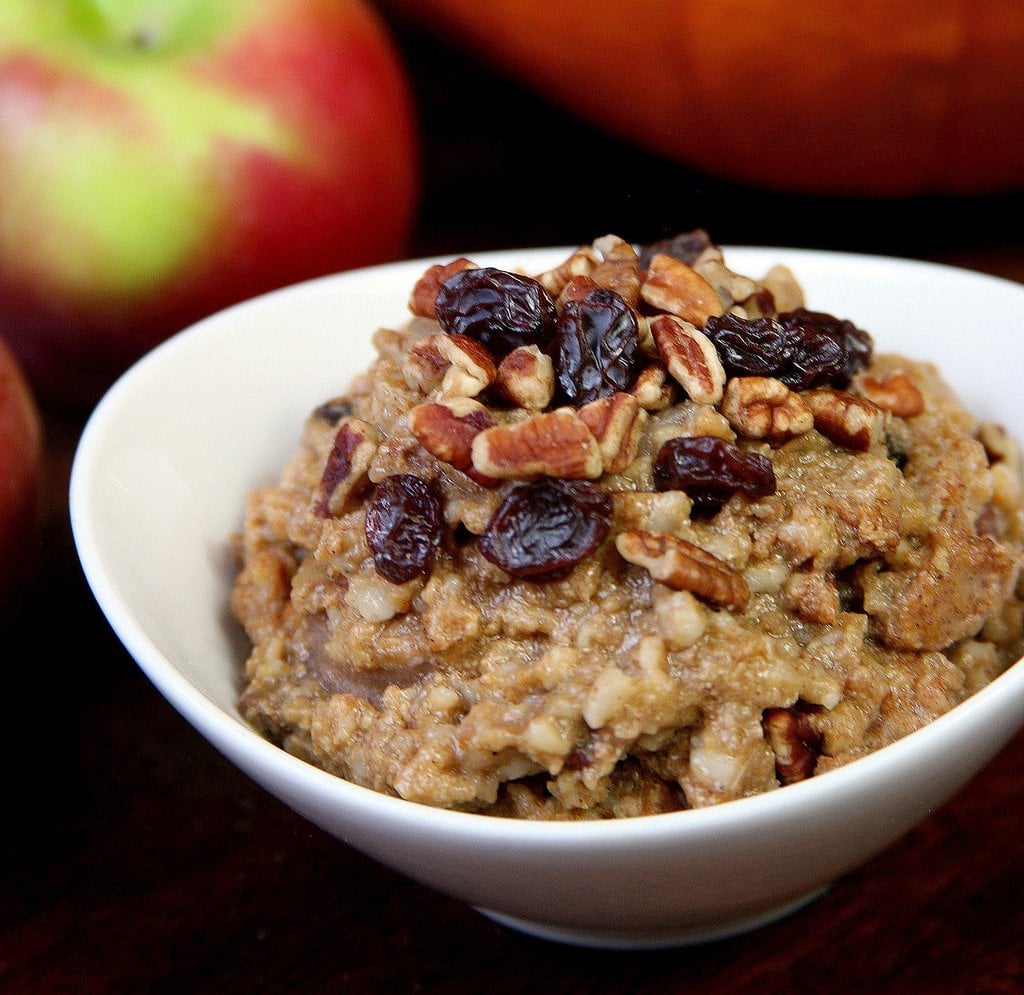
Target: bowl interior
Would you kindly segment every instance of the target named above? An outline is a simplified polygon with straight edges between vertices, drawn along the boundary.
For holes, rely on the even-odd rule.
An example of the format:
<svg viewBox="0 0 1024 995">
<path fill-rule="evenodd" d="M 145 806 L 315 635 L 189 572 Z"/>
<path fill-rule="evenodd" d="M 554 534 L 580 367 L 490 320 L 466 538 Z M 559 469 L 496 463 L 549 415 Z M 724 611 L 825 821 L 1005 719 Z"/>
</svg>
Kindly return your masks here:
<svg viewBox="0 0 1024 995">
<path fill-rule="evenodd" d="M 89 583 L 113 627 L 154 683 L 180 708 L 187 702 L 223 729 L 231 726 L 257 743 L 235 711 L 240 667 L 247 651 L 229 616 L 227 602 L 233 571 L 228 538 L 240 525 L 247 490 L 276 479 L 296 444 L 304 417 L 317 404 L 344 391 L 354 375 L 365 369 L 374 354 L 369 339 L 375 329 L 404 321 L 409 290 L 429 261 L 413 261 L 338 275 L 278 291 L 214 315 L 158 347 L 127 372 L 98 405 L 83 435 L 72 474 L 71 510 L 75 539 Z M 877 349 L 936 362 L 978 417 L 999 420 L 1017 439 L 1024 439 L 1019 387 L 1024 380 L 1024 352 L 1011 345 L 1024 309 L 1024 287 L 984 275 L 911 261 L 810 251 L 727 247 L 726 260 L 738 272 L 759 276 L 776 263 L 789 264 L 806 290 L 809 306 L 850 319 L 873 334 Z M 539 271 L 565 257 L 567 249 L 476 255 L 480 263 Z"/>
</svg>

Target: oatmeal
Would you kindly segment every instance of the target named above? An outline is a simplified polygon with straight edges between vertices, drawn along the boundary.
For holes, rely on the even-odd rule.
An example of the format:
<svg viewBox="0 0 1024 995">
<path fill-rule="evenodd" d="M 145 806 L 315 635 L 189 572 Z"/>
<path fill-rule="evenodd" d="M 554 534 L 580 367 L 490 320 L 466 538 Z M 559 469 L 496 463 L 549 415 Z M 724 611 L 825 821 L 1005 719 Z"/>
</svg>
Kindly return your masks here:
<svg viewBox="0 0 1024 995">
<path fill-rule="evenodd" d="M 719 248 L 700 230 L 640 249 L 612 235 L 580 248 L 544 274 L 510 273 L 461 259 L 429 268 L 410 291 L 411 318 L 402 328 L 376 332 L 377 360 L 347 391 L 312 410 L 280 481 L 248 495 L 231 608 L 251 640 L 239 710 L 283 748 L 343 778 L 417 802 L 503 816 L 565 820 L 633 816 L 716 804 L 813 777 L 883 747 L 944 713 L 995 677 L 1021 654 L 1024 609 L 1018 582 L 1024 532 L 1020 453 L 1002 429 L 971 417 L 933 366 L 876 351 L 871 335 L 847 319 L 808 309 L 795 275 L 779 265 L 758 278 L 732 272 Z"/>
</svg>

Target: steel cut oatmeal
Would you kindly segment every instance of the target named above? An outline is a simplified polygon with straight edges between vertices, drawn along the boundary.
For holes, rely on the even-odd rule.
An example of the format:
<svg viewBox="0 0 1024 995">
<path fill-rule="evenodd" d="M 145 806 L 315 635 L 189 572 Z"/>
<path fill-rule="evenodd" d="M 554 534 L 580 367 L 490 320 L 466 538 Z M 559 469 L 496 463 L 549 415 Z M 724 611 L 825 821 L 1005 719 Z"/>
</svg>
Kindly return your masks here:
<svg viewBox="0 0 1024 995">
<path fill-rule="evenodd" d="M 632 816 L 708 805 L 776 788 L 843 765 L 924 725 L 990 681 L 1022 652 L 1022 602 L 1017 584 L 1024 534 L 1020 453 L 1000 427 L 975 421 L 932 366 L 876 352 L 872 336 L 849 320 L 807 308 L 794 274 L 779 265 L 757 279 L 735 273 L 704 231 L 639 248 L 611 235 L 579 249 L 544 274 L 510 273 L 459 259 L 429 268 L 411 290 L 408 324 L 376 333 L 377 360 L 347 391 L 313 410 L 280 481 L 248 496 L 231 608 L 252 642 L 239 709 L 245 717 L 283 748 L 342 777 L 413 801 L 497 815 L 552 819 Z"/>
</svg>

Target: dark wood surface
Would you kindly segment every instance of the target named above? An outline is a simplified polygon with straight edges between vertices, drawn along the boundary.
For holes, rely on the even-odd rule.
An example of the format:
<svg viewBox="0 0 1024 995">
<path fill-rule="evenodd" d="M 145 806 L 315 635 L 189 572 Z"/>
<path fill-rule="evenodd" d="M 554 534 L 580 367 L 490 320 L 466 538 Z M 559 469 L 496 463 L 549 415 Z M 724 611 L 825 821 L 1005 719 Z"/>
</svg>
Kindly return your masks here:
<svg viewBox="0 0 1024 995">
<path fill-rule="evenodd" d="M 244 777 L 193 731 L 154 690 L 113 636 L 81 578 L 70 537 L 65 499 L 68 465 L 87 412 L 47 411 L 49 509 L 40 570 L 16 616 L 5 619 L 6 761 L 0 839 L 0 992 L 631 992 L 1018 992 L 1024 988 L 1024 736 L 1020 736 L 963 792 L 887 852 L 843 879 L 813 905 L 761 931 L 709 945 L 650 953 L 596 952 L 552 944 L 516 934 L 383 868 L 312 827 Z M 734 187 L 614 142 L 399 24 L 424 124 L 424 199 L 410 255 L 585 241 L 611 230 L 640 241 L 703 224 L 722 242 L 805 245 L 941 259 L 1024 281 L 1021 194 L 962 199 L 935 196 L 897 202 L 809 199 Z"/>
</svg>

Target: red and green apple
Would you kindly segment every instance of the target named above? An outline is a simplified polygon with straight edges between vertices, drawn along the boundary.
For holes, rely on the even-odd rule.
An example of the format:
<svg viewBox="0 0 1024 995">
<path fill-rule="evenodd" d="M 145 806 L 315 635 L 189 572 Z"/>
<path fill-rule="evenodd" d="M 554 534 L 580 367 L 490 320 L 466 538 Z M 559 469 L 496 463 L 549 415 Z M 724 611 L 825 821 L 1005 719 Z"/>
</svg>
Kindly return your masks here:
<svg viewBox="0 0 1024 995">
<path fill-rule="evenodd" d="M 411 100 L 398 56 L 381 21 L 362 0 L 0 0 L 0 333 L 13 348 L 40 398 L 77 405 L 90 402 L 134 359 L 178 329 L 230 303 L 297 280 L 393 258 L 404 248 L 414 211 L 417 181 L 417 140 Z"/>
<path fill-rule="evenodd" d="M 20 603 L 20 588 L 32 575 L 37 564 L 43 476 L 42 427 L 40 413 L 33 393 L 14 355 L 0 339 L 0 620 L 5 617 L 14 603 Z"/>
</svg>

